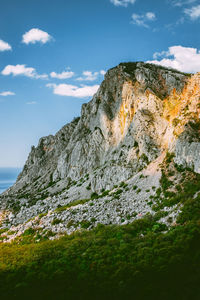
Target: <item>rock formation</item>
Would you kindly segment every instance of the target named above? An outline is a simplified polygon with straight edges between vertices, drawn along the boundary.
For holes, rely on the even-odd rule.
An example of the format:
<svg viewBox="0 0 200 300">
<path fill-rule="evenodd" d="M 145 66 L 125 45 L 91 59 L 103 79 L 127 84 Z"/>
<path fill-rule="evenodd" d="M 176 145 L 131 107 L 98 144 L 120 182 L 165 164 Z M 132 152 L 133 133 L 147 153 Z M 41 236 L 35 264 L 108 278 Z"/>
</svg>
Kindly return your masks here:
<svg viewBox="0 0 200 300">
<path fill-rule="evenodd" d="M 1 228 L 10 228 L 15 234 L 10 236 L 14 238 L 30 227 L 53 231 L 56 236 L 65 232 L 69 233 L 80 228 L 84 223 L 86 228 L 91 228 L 99 223 L 109 224 L 111 223 L 124 224 L 142 216 L 147 213 L 153 213 L 152 208 L 148 203 L 160 186 L 161 170 L 160 164 L 164 161 L 166 153 L 173 153 L 175 164 L 191 168 L 196 172 L 200 174 L 200 144 L 199 135 L 200 125 L 199 121 L 200 111 L 200 73 L 193 75 L 181 73 L 175 70 L 141 62 L 135 63 L 122 63 L 108 71 L 99 89 L 91 101 L 82 106 L 81 116 L 63 127 L 55 136 L 51 135 L 40 139 L 38 146 L 32 148 L 24 167 L 15 184 L 0 196 Z M 169 208 L 169 214 L 175 220 L 179 210 L 176 206 L 176 210 Z"/>
</svg>

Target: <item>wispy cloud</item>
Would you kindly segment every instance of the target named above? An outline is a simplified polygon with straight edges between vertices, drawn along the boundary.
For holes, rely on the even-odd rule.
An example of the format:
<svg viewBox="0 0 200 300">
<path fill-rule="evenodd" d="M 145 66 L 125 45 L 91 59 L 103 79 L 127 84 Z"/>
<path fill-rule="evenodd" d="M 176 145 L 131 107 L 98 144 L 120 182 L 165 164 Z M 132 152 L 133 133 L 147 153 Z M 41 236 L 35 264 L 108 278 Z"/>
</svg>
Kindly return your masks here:
<svg viewBox="0 0 200 300">
<path fill-rule="evenodd" d="M 80 87 L 72 85 L 66 84 L 58 84 L 60 85 L 52 84 L 47 84 L 46 86 L 50 88 L 53 88 L 53 93 L 57 95 L 64 96 L 79 98 L 90 97 L 94 95 L 97 91 L 99 87 L 99 85 L 87 86 L 89 85 L 83 85 Z"/>
<path fill-rule="evenodd" d="M 66 70 L 68 71 L 64 71 L 60 73 L 52 72 L 51 71 L 50 75 L 52 78 L 63 79 L 67 79 L 72 77 L 76 74 L 74 72 L 70 71 Z"/>
<path fill-rule="evenodd" d="M 41 79 L 47 79 L 48 77 L 48 75 L 46 74 L 38 74 L 35 69 L 35 68 L 30 67 L 26 67 L 26 65 L 22 65 L 18 64 L 19 65 L 8 65 L 2 70 L 1 74 L 6 76 L 10 75 L 17 76 L 25 76 L 30 78 Z"/>
<path fill-rule="evenodd" d="M 121 6 L 126 7 L 130 4 L 133 4 L 137 1 L 135 0 L 110 0 L 110 2 L 116 6 Z"/>
<path fill-rule="evenodd" d="M 185 5 L 189 5 L 196 2 L 198 0 L 169 0 L 170 3 L 174 6 L 180 7 Z"/>
<path fill-rule="evenodd" d="M 92 81 L 96 80 L 99 74 L 99 72 L 95 72 L 93 73 L 90 71 L 85 71 L 82 73 L 83 77 L 80 77 L 75 80 L 84 81 Z"/>
<path fill-rule="evenodd" d="M 156 20 L 156 16 L 154 12 L 148 12 L 144 14 L 135 14 L 137 13 L 132 14 L 132 18 L 131 23 L 137 25 L 137 26 L 141 26 L 147 28 L 149 28 L 148 22 L 154 21 Z"/>
<path fill-rule="evenodd" d="M 98 72 L 84 71 L 83 70 L 82 76 L 77 78 L 76 80 L 81 81 L 93 81 L 97 80 L 98 76 L 100 75 L 104 76 L 106 72 L 103 70 L 102 70 Z"/>
<path fill-rule="evenodd" d="M 38 102 L 34 101 L 29 101 L 31 102 L 26 102 L 27 105 L 34 105 Z"/>
<path fill-rule="evenodd" d="M 0 50 L 1 52 L 5 51 L 12 50 L 11 44 L 10 46 L 7 42 L 6 42 L 2 40 L 0 40 Z"/>
<path fill-rule="evenodd" d="M 44 44 L 51 40 L 52 38 L 48 33 L 37 28 L 32 28 L 32 29 L 25 33 L 22 37 L 22 42 L 26 44 L 31 44 L 29 43 L 36 44 L 34 43 L 39 42 L 43 44 Z"/>
<path fill-rule="evenodd" d="M 154 60 L 148 61 L 148 63 L 152 63 L 176 69 L 183 72 L 194 73 L 199 72 L 200 70 L 200 52 L 196 48 L 192 48 L 180 46 L 171 46 L 173 47 L 169 47 L 168 51 L 163 51 L 159 54 L 158 52 L 154 53 L 154 58 L 158 58 L 160 56 L 164 57 L 160 60 Z"/>
<path fill-rule="evenodd" d="M 0 92 L 0 96 L 6 97 L 7 96 L 11 96 L 15 95 L 15 93 L 10 91 L 3 91 L 5 92 Z"/>
<path fill-rule="evenodd" d="M 158 57 L 162 57 L 166 56 L 166 57 L 170 56 L 170 55 L 169 51 L 162 51 L 160 52 L 156 52 L 153 54 L 153 58 L 156 59 L 160 58 Z"/>
<path fill-rule="evenodd" d="M 189 5 L 196 2 L 198 0 L 172 0 L 170 1 L 173 6 L 175 6 L 180 7 L 185 5 Z"/>
<path fill-rule="evenodd" d="M 189 16 L 192 21 L 193 19 L 193 21 L 198 19 L 199 17 L 200 19 L 200 5 L 196 5 L 198 6 L 193 6 L 192 8 L 188 8 L 184 10 L 184 13 L 188 16 Z"/>
</svg>

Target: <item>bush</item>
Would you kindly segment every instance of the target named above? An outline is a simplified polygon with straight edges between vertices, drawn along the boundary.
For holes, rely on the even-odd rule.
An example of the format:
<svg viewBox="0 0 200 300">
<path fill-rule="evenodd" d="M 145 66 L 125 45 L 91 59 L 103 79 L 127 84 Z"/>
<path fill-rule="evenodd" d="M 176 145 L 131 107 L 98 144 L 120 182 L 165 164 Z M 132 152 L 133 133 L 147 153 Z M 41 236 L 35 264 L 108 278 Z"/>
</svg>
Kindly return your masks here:
<svg viewBox="0 0 200 300">
<path fill-rule="evenodd" d="M 85 229 L 89 228 L 91 224 L 91 222 L 86 220 L 84 220 L 80 222 L 81 227 Z"/>
<path fill-rule="evenodd" d="M 148 164 L 149 162 L 148 157 L 143 153 L 140 158 L 142 160 L 146 163 Z"/>
<path fill-rule="evenodd" d="M 91 199 L 93 200 L 94 199 L 98 199 L 99 195 L 95 192 L 94 191 L 91 195 Z"/>
<path fill-rule="evenodd" d="M 22 235 L 23 236 L 31 235 L 35 234 L 35 230 L 34 229 L 30 227 L 31 228 L 26 229 Z"/>
<path fill-rule="evenodd" d="M 51 225 L 56 225 L 62 222 L 61 221 L 61 220 L 57 218 L 55 218 L 51 223 Z"/>
<path fill-rule="evenodd" d="M 162 169 L 162 176 L 160 180 L 160 183 L 163 190 L 165 191 L 171 186 L 172 186 L 173 183 L 168 179 L 164 171 Z"/>
</svg>

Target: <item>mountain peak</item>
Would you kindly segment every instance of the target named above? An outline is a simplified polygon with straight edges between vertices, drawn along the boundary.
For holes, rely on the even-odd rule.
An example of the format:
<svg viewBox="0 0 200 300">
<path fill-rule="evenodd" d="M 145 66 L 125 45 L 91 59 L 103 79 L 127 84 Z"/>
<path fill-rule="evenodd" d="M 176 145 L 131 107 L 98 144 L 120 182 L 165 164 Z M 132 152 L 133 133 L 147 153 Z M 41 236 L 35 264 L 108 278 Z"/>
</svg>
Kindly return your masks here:
<svg viewBox="0 0 200 300">
<path fill-rule="evenodd" d="M 120 64 L 106 73 L 105 78 L 92 100 L 82 106 L 81 116 L 63 127 L 55 136 L 51 135 L 40 139 L 38 146 L 32 148 L 24 167 L 14 186 L 7 190 L 0 198 L 1 208 L 5 211 L 3 224 L 20 227 L 31 218 L 35 218 L 42 213 L 48 214 L 48 217 L 44 217 L 46 227 L 58 213 L 60 207 L 66 207 L 67 213 L 63 213 L 64 227 L 60 228 L 69 232 L 73 231 L 77 227 L 66 227 L 70 219 L 77 223 L 77 217 L 73 215 L 73 209 L 67 209 L 77 205 L 77 216 L 81 219 L 85 218 L 84 209 L 90 212 L 85 219 L 94 218 L 97 222 L 110 223 L 119 223 L 119 214 L 125 216 L 129 210 L 138 212 L 136 216 L 132 215 L 130 222 L 141 215 L 152 211 L 145 201 L 153 194 L 144 192 L 154 186 L 159 189 L 162 174 L 160 166 L 168 153 L 173 153 L 174 162 L 178 165 L 191 168 L 196 172 L 200 172 L 200 145 L 198 135 L 199 130 L 200 100 L 200 74 L 191 75 L 159 66 L 141 62 Z M 121 189 L 120 184 L 130 189 L 130 185 L 137 186 L 137 189 L 130 191 Z M 88 207 L 93 199 L 99 199 L 98 195 L 102 195 L 94 206 Z M 123 202 L 118 214 L 115 207 L 119 201 Z M 108 201 L 109 197 L 113 197 L 112 204 Z M 134 204 L 131 199 L 136 199 Z"/>
</svg>

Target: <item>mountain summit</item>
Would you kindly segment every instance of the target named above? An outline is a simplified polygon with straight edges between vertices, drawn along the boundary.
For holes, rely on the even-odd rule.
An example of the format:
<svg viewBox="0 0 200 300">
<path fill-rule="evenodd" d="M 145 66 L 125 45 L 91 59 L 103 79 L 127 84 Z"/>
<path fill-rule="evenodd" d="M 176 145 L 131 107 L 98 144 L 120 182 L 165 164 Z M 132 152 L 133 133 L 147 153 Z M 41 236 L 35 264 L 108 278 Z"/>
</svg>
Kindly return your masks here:
<svg viewBox="0 0 200 300">
<path fill-rule="evenodd" d="M 99 89 L 90 102 L 83 104 L 80 117 L 63 127 L 55 136 L 51 135 L 40 139 L 37 147 L 33 146 L 24 167 L 15 184 L 0 196 L 0 224 L 2 229 L 6 228 L 14 233 L 7 235 L 6 230 L 2 233 L 3 241 L 9 241 L 18 238 L 27 230 L 31 228 L 43 236 L 49 231 L 51 240 L 63 234 L 72 232 L 83 228 L 90 229 L 100 224 L 127 224 L 148 214 L 155 215 L 155 207 L 166 192 L 162 186 L 167 170 L 173 160 L 173 166 L 171 170 L 171 181 L 180 186 L 181 177 L 177 169 L 184 168 L 191 172 L 200 173 L 200 141 L 199 136 L 200 124 L 199 120 L 200 112 L 200 72 L 194 75 L 182 73 L 175 70 L 141 62 L 134 63 L 122 63 L 108 71 Z M 175 223 L 183 205 L 178 202 L 171 206 L 162 205 L 161 210 L 167 212 L 164 217 L 160 218 L 160 224 L 164 224 L 168 228 Z M 168 196 L 172 195 L 175 191 L 169 188 Z"/>
</svg>

